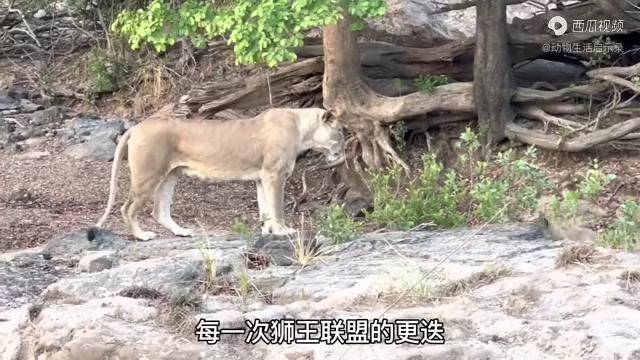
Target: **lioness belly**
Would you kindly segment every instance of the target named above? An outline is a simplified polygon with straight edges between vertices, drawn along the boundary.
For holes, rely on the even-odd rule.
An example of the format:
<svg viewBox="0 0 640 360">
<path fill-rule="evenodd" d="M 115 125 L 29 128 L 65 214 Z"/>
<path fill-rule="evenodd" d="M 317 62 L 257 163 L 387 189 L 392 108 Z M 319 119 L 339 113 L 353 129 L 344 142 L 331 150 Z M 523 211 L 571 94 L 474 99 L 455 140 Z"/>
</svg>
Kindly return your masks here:
<svg viewBox="0 0 640 360">
<path fill-rule="evenodd" d="M 213 182 L 234 181 L 252 181 L 259 180 L 260 176 L 260 169 L 252 169 L 251 171 L 247 171 L 232 169 L 220 169 L 191 166 L 184 166 L 180 168 L 184 175 L 201 179 L 202 180 Z"/>
</svg>

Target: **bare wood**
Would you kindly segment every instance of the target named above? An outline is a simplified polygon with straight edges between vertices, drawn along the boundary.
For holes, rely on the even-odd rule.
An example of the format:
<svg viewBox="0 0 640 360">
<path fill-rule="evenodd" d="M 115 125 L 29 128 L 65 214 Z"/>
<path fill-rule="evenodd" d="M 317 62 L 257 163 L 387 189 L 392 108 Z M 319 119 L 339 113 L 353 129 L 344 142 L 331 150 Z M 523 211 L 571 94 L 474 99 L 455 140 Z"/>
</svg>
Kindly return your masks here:
<svg viewBox="0 0 640 360">
<path fill-rule="evenodd" d="M 554 91 L 548 91 L 525 88 L 518 88 L 513 100 L 516 102 L 529 102 L 552 101 L 560 101 L 579 95 L 587 97 L 599 94 L 609 89 L 610 85 L 606 83 L 598 83 L 594 84 L 589 84 L 565 88 Z"/>
<path fill-rule="evenodd" d="M 585 126 L 583 124 L 576 122 L 552 115 L 546 112 L 542 108 L 535 106 L 529 105 L 519 109 L 518 108 L 518 113 L 526 117 L 534 119 L 555 125 L 564 128 L 577 129 Z"/>
<path fill-rule="evenodd" d="M 587 72 L 587 75 L 591 77 L 596 77 L 600 75 L 608 75 L 627 76 L 631 76 L 640 75 L 640 63 L 627 67 L 610 67 L 597 69 Z"/>
<path fill-rule="evenodd" d="M 534 130 L 527 129 L 514 123 L 507 124 L 506 129 L 507 136 L 512 139 L 547 149 L 564 151 L 569 152 L 579 152 L 594 146 L 600 145 L 613 140 L 619 139 L 631 133 L 640 129 L 640 116 L 614 125 L 608 128 L 599 130 L 571 139 L 566 140 L 557 135 L 548 134 L 544 134 Z"/>
<path fill-rule="evenodd" d="M 250 109 L 269 104 L 271 100 L 278 105 L 299 97 L 317 94 L 320 89 L 323 64 L 321 58 L 312 58 L 283 67 L 269 76 L 269 84 L 263 76 L 258 76 L 248 79 L 242 79 L 234 82 L 222 81 L 209 83 L 194 88 L 180 99 L 180 112 L 194 112 L 211 115 L 226 109 Z M 272 100 L 269 96 L 269 88 L 271 88 Z"/>
<path fill-rule="evenodd" d="M 635 92 L 640 94 L 640 86 L 637 86 L 632 82 L 614 75 L 596 75 L 594 78 L 610 82 L 627 88 Z"/>
<path fill-rule="evenodd" d="M 567 114 L 583 114 L 589 112 L 589 106 L 586 104 L 581 104 L 559 103 L 555 102 L 553 103 L 549 103 L 531 104 L 537 106 L 538 106 L 547 113 L 556 115 Z"/>
</svg>

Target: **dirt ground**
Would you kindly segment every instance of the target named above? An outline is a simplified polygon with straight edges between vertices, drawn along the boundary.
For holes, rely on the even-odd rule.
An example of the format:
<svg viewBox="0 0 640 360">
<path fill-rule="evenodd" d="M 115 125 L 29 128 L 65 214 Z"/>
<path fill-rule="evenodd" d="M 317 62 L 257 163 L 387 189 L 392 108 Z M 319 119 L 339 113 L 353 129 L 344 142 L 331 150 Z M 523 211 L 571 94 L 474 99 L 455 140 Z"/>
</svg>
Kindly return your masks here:
<svg viewBox="0 0 640 360">
<path fill-rule="evenodd" d="M 95 223 L 103 213 L 107 203 L 111 162 L 79 161 L 63 154 L 64 147 L 54 139 L 32 150 L 49 151 L 50 155 L 37 159 L 28 159 L 21 155 L 0 151 L 0 251 L 24 248 L 42 244 L 55 235 L 88 227 Z M 235 217 L 245 217 L 251 226 L 257 229 L 258 212 L 254 183 L 241 182 L 213 184 L 183 176 L 178 183 L 172 213 L 179 224 L 201 230 L 200 223 L 205 230 L 230 230 Z M 552 181 L 558 185 L 558 191 L 571 188 L 577 180 L 576 174 L 585 169 L 591 159 L 598 158 L 605 172 L 615 174 L 619 177 L 611 186 L 601 205 L 610 212 L 610 219 L 614 218 L 619 204 L 626 198 L 637 198 L 640 194 L 640 152 L 604 150 L 574 154 L 559 154 L 555 152 L 540 152 L 540 165 L 548 170 Z M 302 192 L 301 174 L 304 169 L 322 160 L 318 157 L 310 156 L 298 161 L 295 172 L 286 187 L 286 195 L 288 221 L 295 226 L 300 223 L 300 214 L 304 212 L 308 220 L 322 208 L 332 189 L 321 187 L 328 173 L 315 170 L 307 172 L 308 202 L 301 204 L 297 213 L 292 212 L 294 201 Z M 116 204 L 105 226 L 110 229 L 131 239 L 121 220 L 119 209 L 128 189 L 128 169 L 125 162 L 120 169 Z M 169 232 L 157 224 L 150 216 L 150 203 L 140 218 L 143 228 L 157 232 L 162 236 L 170 236 Z M 421 154 L 428 150 L 419 140 L 407 156 L 411 164 L 416 165 Z"/>
</svg>

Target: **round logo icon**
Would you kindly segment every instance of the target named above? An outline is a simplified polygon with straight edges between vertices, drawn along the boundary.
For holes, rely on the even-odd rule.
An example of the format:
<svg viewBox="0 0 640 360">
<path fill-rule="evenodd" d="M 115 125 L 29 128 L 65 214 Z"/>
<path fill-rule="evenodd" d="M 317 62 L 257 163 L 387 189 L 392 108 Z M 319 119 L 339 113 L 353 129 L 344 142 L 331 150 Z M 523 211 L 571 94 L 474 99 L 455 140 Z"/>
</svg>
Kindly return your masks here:
<svg viewBox="0 0 640 360">
<path fill-rule="evenodd" d="M 567 20 L 560 16 L 556 16 L 552 18 L 551 18 L 548 23 L 548 28 L 552 30 L 555 34 L 556 36 L 560 36 L 564 34 L 565 34 L 568 29 L 568 25 Z"/>
</svg>

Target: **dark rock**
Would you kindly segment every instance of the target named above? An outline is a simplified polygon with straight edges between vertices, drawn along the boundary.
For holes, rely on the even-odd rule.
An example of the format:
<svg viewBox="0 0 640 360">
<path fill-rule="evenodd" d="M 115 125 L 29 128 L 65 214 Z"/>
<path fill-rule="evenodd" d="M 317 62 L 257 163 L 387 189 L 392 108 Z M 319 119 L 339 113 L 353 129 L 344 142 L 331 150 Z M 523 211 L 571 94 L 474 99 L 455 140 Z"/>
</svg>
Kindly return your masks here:
<svg viewBox="0 0 640 360">
<path fill-rule="evenodd" d="M 101 161 L 109 161 L 113 159 L 116 146 L 116 140 L 118 136 L 124 132 L 124 123 L 120 120 L 105 122 L 97 119 L 87 118 L 81 118 L 74 124 L 73 129 L 75 135 L 74 139 L 82 142 L 71 146 L 64 152 L 77 159 L 85 159 Z"/>
<path fill-rule="evenodd" d="M 295 259 L 296 244 L 298 240 L 296 236 L 282 236 L 270 234 L 266 235 L 262 235 L 258 236 L 253 245 L 253 250 L 257 255 L 265 256 L 269 259 L 269 263 L 281 266 L 288 266 L 293 264 Z M 305 247 L 312 251 L 318 248 L 319 244 L 315 237 L 310 233 L 306 233 L 302 235 L 302 237 Z"/>
<path fill-rule="evenodd" d="M 38 127 L 31 125 L 29 125 L 22 128 L 16 128 L 15 134 L 16 136 L 16 141 L 20 141 L 31 138 L 43 136 L 46 132 L 46 130 L 40 127 Z"/>
<path fill-rule="evenodd" d="M 0 261 L 0 308 L 7 307 L 17 307 L 27 303 L 35 299 L 47 286 L 72 273 L 72 269 L 66 261 L 62 260 L 55 260 L 51 262 L 43 258 L 40 253 L 34 252 L 25 252 L 24 254 L 20 254 L 9 261 Z"/>
<path fill-rule="evenodd" d="M 81 160 L 112 161 L 116 147 L 116 143 L 108 137 L 95 137 L 83 143 L 75 144 L 66 149 L 65 153 L 76 159 Z"/>
<path fill-rule="evenodd" d="M 112 251 L 98 251 L 89 253 L 80 259 L 78 263 L 78 270 L 82 272 L 87 272 L 91 273 L 98 272 L 109 269 L 113 267 L 115 263 L 114 259 L 114 255 Z"/>
<path fill-rule="evenodd" d="M 42 125 L 54 122 L 59 122 L 64 118 L 64 114 L 59 107 L 51 107 L 45 110 L 35 111 L 31 116 L 31 124 L 38 125 Z"/>
<path fill-rule="evenodd" d="M 128 242 L 112 232 L 102 229 L 93 232 L 93 236 L 90 242 L 87 236 L 87 230 L 83 229 L 56 237 L 50 240 L 44 247 L 43 251 L 43 255 L 53 258 L 76 259 L 87 251 L 108 250 L 119 251 L 127 247 Z"/>
<path fill-rule="evenodd" d="M 26 99 L 20 99 L 19 103 L 21 112 L 26 113 L 30 113 L 43 109 L 43 105 L 36 104 Z"/>
<path fill-rule="evenodd" d="M 373 210 L 373 206 L 371 202 L 363 198 L 359 197 L 345 201 L 345 205 L 344 207 L 345 213 L 349 216 L 353 218 L 361 218 L 365 216 L 365 212 L 371 213 Z"/>
<path fill-rule="evenodd" d="M 10 140 L 10 138 L 11 128 L 9 124 L 5 122 L 0 122 L 0 148 L 4 148 L 9 144 Z"/>
<path fill-rule="evenodd" d="M 82 141 L 90 139 L 91 138 L 105 136 L 115 141 L 116 137 L 124 132 L 124 124 L 121 120 L 110 121 L 106 121 L 96 118 L 78 118 L 72 128 L 76 138 Z"/>
<path fill-rule="evenodd" d="M 7 115 L 6 112 L 15 113 L 17 112 L 17 109 L 19 109 L 19 105 L 17 101 L 16 101 L 12 98 L 5 95 L 0 95 L 0 111 L 3 115 Z"/>
<path fill-rule="evenodd" d="M 10 87 L 9 88 L 7 92 L 8 96 L 14 99 L 25 99 L 29 97 L 29 91 L 25 88 L 21 86 L 15 85 L 14 85 Z"/>
<path fill-rule="evenodd" d="M 542 59 L 536 59 L 514 69 L 514 77 L 518 82 L 524 86 L 529 86 L 537 82 L 545 82 L 555 84 L 569 85 L 579 81 L 586 70 L 586 68 L 580 64 L 573 64 L 565 62 L 559 62 Z"/>
</svg>

